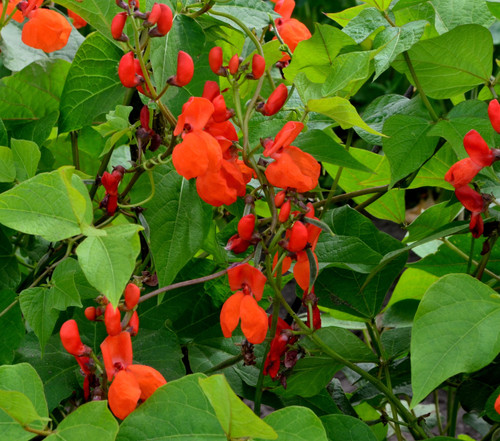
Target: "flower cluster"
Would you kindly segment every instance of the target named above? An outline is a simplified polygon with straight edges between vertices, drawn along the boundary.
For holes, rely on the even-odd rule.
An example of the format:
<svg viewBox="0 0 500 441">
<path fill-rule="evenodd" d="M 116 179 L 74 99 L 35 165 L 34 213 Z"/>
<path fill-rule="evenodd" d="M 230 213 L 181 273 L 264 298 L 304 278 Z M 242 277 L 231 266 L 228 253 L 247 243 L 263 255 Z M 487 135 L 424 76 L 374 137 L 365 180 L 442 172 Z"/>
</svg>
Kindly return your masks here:
<svg viewBox="0 0 500 441">
<path fill-rule="evenodd" d="M 105 172 L 101 178 L 101 182 L 104 187 L 106 191 L 105 196 L 101 202 L 99 207 L 106 209 L 107 214 L 111 216 L 115 213 L 118 205 L 118 187 L 123 177 L 125 170 L 123 166 L 118 166 L 114 168 L 113 173 Z"/>
<path fill-rule="evenodd" d="M 105 373 L 101 379 L 102 383 L 112 382 L 108 390 L 108 400 L 110 408 L 114 415 L 123 420 L 136 408 L 138 401 L 145 401 L 159 387 L 166 383 L 164 377 L 154 368 L 133 363 L 133 355 L 131 337 L 137 334 L 139 326 L 139 321 L 136 308 L 140 298 L 140 290 L 135 284 L 129 283 L 125 289 L 124 302 L 117 309 L 103 297 L 100 302 L 106 305 L 102 314 L 103 307 L 90 307 L 85 310 L 86 317 L 90 320 L 101 320 L 104 316 L 104 322 L 108 335 L 100 345 Z M 60 335 L 64 348 L 75 357 L 85 375 L 84 386 L 84 397 L 87 401 L 90 396 L 90 387 L 94 387 L 94 399 L 103 398 L 98 396 L 107 387 L 99 387 L 100 383 L 95 374 L 96 368 L 95 363 L 97 359 L 93 357 L 92 350 L 81 342 L 77 324 L 74 320 L 69 320 L 61 326 Z M 126 311 L 122 323 L 121 310 Z"/>
<path fill-rule="evenodd" d="M 445 175 L 445 180 L 451 184 L 455 189 L 455 194 L 466 209 L 472 212 L 469 228 L 472 233 L 473 237 L 477 238 L 481 236 L 484 230 L 483 221 L 481 215 L 487 208 L 485 201 L 485 196 L 470 188 L 469 184 L 478 173 L 484 167 L 490 166 L 500 158 L 500 149 L 490 149 L 486 142 L 476 130 L 470 130 L 465 136 L 463 142 L 466 151 L 470 157 L 461 160 L 454 164 L 452 166 Z M 500 133 L 500 103 L 496 100 L 492 100 L 488 107 L 488 114 L 492 125 L 495 130 Z"/>
</svg>

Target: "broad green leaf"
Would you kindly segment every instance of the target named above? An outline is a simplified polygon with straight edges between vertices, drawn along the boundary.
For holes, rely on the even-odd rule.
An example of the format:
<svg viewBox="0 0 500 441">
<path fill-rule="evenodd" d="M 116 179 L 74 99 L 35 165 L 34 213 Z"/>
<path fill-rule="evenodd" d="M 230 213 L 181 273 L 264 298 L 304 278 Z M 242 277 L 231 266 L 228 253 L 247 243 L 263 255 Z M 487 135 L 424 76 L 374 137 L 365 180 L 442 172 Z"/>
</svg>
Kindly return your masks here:
<svg viewBox="0 0 500 441">
<path fill-rule="evenodd" d="M 352 38 L 357 43 L 361 43 L 375 31 L 381 27 L 388 27 L 389 23 L 378 10 L 372 7 L 360 11 L 359 15 L 350 20 L 348 24 L 344 27 L 343 32 Z"/>
<path fill-rule="evenodd" d="M 42 353 L 47 342 L 51 335 L 59 315 L 59 311 L 55 310 L 53 306 L 55 300 L 48 289 L 40 287 L 26 289 L 20 293 L 19 299 L 22 312 L 26 320 L 37 336 L 39 340 Z"/>
<path fill-rule="evenodd" d="M 111 303 L 116 306 L 126 286 L 130 279 L 135 266 L 137 256 L 140 250 L 140 242 L 138 232 L 143 228 L 134 224 L 123 224 L 102 229 L 106 232 L 106 236 L 99 236 L 87 237 L 77 248 L 78 261 L 87 279 L 91 285 L 108 297 Z"/>
<path fill-rule="evenodd" d="M 365 3 L 360 5 L 349 8 L 339 12 L 333 13 L 326 13 L 325 15 L 331 19 L 337 22 L 340 26 L 344 28 L 351 20 L 359 15 L 360 11 L 369 7 L 369 5 Z"/>
<path fill-rule="evenodd" d="M 315 157 L 318 161 L 325 162 L 352 169 L 368 172 L 368 168 L 358 161 L 342 146 L 333 140 L 332 138 L 322 131 L 318 130 L 309 130 L 308 132 L 300 134 L 293 144 Z"/>
<path fill-rule="evenodd" d="M 39 416 L 34 407 L 33 404 L 27 396 L 20 392 L 16 391 L 10 391 L 0 390 L 0 410 L 4 412 L 12 418 L 22 426 L 26 426 L 35 421 L 39 421 L 46 418 Z"/>
<path fill-rule="evenodd" d="M 405 8 L 407 8 L 427 2 L 429 0 L 399 0 L 396 4 L 392 9 L 393 12 L 395 12 Z"/>
<path fill-rule="evenodd" d="M 461 372 L 471 373 L 480 369 L 490 363 L 500 351 L 500 345 L 496 325 L 500 319 L 500 301 L 495 291 L 484 284 L 468 275 L 451 274 L 442 278 L 430 287 L 424 296 L 417 311 L 413 328 L 411 345 L 412 381 L 413 394 L 412 407 L 417 404 L 436 387 L 448 378 Z"/>
<path fill-rule="evenodd" d="M 428 278 L 423 278 L 422 292 L 418 292 L 418 290 L 414 290 L 412 294 L 419 299 L 407 299 L 396 302 L 386 309 L 383 316 L 383 323 L 384 327 L 393 327 L 398 329 L 409 328 L 413 327 L 413 321 L 421 298 L 430 285 L 436 281 L 438 277 L 433 277 L 429 282 Z M 423 270 L 421 274 L 426 274 Z"/>
<path fill-rule="evenodd" d="M 388 161 L 386 156 L 378 155 L 366 150 L 351 148 L 348 152 L 356 159 L 371 170 L 371 172 L 365 172 L 346 169 L 343 170 L 339 184 L 345 192 L 350 192 L 357 191 L 364 188 L 369 188 L 381 186 L 389 184 L 390 176 L 390 170 Z M 391 220 L 398 223 L 404 223 L 405 218 L 404 193 L 402 190 L 392 189 L 366 208 L 366 211 L 379 218 Z M 330 176 L 335 178 L 338 168 L 328 164 L 322 164 Z M 372 194 L 354 198 L 358 204 L 372 197 Z"/>
<path fill-rule="evenodd" d="M 16 170 L 14 164 L 13 155 L 12 150 L 7 147 L 0 147 L 0 182 L 13 182 L 16 177 Z"/>
<path fill-rule="evenodd" d="M 188 181 L 183 178 L 170 166 L 155 167 L 154 176 L 156 189 L 155 198 L 146 204 L 144 216 L 150 229 L 150 244 L 160 286 L 165 286 L 171 283 L 177 274 L 202 246 L 205 236 L 208 232 L 212 211 L 210 207 L 201 201 L 197 194 L 194 181 Z"/>
<path fill-rule="evenodd" d="M 397 284 L 388 303 L 386 308 L 388 308 L 397 302 L 409 299 L 415 299 L 420 300 L 429 287 L 435 282 L 437 281 L 438 277 L 420 269 L 416 268 L 409 268 L 405 271 L 404 271 Z"/>
<path fill-rule="evenodd" d="M 48 441 L 79 441 L 83 439 L 95 439 L 101 441 L 114 441 L 119 429 L 118 423 L 109 410 L 106 401 L 95 401 L 84 404 L 68 415 L 64 419 L 57 427 L 57 433 L 51 435 L 44 439 Z"/>
<path fill-rule="evenodd" d="M 213 12 L 213 15 L 219 20 L 239 29 L 239 26 L 232 20 L 228 17 L 217 15 L 217 12 L 221 12 L 237 18 L 245 24 L 250 29 L 256 29 L 257 33 L 260 34 L 261 30 L 269 25 L 269 14 L 275 19 L 280 18 L 272 9 L 270 4 L 257 0 L 231 0 L 228 2 L 214 4 L 209 13 Z"/>
<path fill-rule="evenodd" d="M 41 156 L 40 150 L 37 144 L 31 141 L 25 140 L 20 140 L 12 138 L 11 141 L 11 146 L 14 164 L 16 171 L 16 177 L 18 181 L 24 181 L 35 176 Z"/>
<path fill-rule="evenodd" d="M 432 0 L 432 5 L 435 10 L 436 16 L 436 27 L 441 34 L 461 25 L 476 24 L 488 28 L 494 23 L 495 19 L 487 6 L 488 2 L 481 0 L 456 0 L 451 3 L 446 0 Z"/>
<path fill-rule="evenodd" d="M 277 441 L 328 441 L 325 430 L 320 420 L 310 409 L 297 406 L 291 406 L 276 411 L 265 417 L 264 421 L 272 427 L 278 434 Z M 262 437 L 255 440 L 258 441 L 263 441 Z"/>
<path fill-rule="evenodd" d="M 354 106 L 346 99 L 339 97 L 333 97 L 314 100 L 309 100 L 307 104 L 307 109 L 310 111 L 320 113 L 329 117 L 339 124 L 344 130 L 352 127 L 359 127 L 373 134 L 383 136 L 385 136 L 370 127 L 362 120 Z"/>
<path fill-rule="evenodd" d="M 21 363 L 14 365 L 8 365 L 0 366 L 0 390 L 5 391 L 16 391 L 25 395 L 31 402 L 37 415 L 43 418 L 48 418 L 48 412 L 47 405 L 44 395 L 42 382 L 33 367 L 26 363 Z M 6 441 L 17 441 L 28 440 L 36 436 L 32 433 L 28 433 L 22 429 L 17 422 L 3 411 L 0 411 L 0 423 L 2 427 L 2 439 Z M 30 426 L 36 429 L 43 429 L 47 423 L 39 421 L 33 421 Z"/>
<path fill-rule="evenodd" d="M 399 54 L 408 50 L 420 40 L 428 23 L 423 20 L 408 23 L 400 27 L 389 27 L 385 29 L 376 36 L 374 40 L 374 49 L 381 48 L 383 49 L 375 55 L 375 70 L 376 74 L 374 80 L 379 77 L 382 73 L 388 69 L 390 65 Z"/>
<path fill-rule="evenodd" d="M 8 364 L 12 362 L 14 358 L 14 352 L 19 346 L 23 340 L 25 335 L 25 328 L 16 294 L 12 291 L 2 289 L 4 290 L 0 290 L 0 312 L 2 312 L 1 322 L 3 330 L 0 336 L 0 364 Z M 11 308 L 8 311 L 4 312 L 7 308 Z"/>
<path fill-rule="evenodd" d="M 168 78 L 176 74 L 178 52 L 181 50 L 188 53 L 194 61 L 194 76 L 192 81 L 183 88 L 170 87 L 161 99 L 176 116 L 181 113 L 183 104 L 192 96 L 201 96 L 206 79 L 216 80 L 216 76 L 211 71 L 208 64 L 207 49 L 205 49 L 205 33 L 197 21 L 185 15 L 175 15 L 172 28 L 166 36 L 161 38 L 155 38 L 151 40 L 151 63 L 154 74 L 154 79 L 158 89 L 161 90 L 167 82 Z"/>
<path fill-rule="evenodd" d="M 46 60 L 30 64 L 21 71 L 16 74 L 0 79 L 0 95 L 2 99 L 0 103 L 0 116 L 10 134 L 19 139 L 29 139 L 40 145 L 47 139 L 58 116 L 59 101 L 70 65 L 66 60 Z"/>
<path fill-rule="evenodd" d="M 84 126 L 89 125 L 101 115 L 114 108 L 116 104 L 122 100 L 124 94 L 124 90 L 119 79 L 116 66 L 122 56 L 123 52 L 107 39 L 98 33 L 93 33 L 87 37 L 77 52 L 68 74 L 61 96 L 59 130 L 63 132 L 80 129 Z"/>
<path fill-rule="evenodd" d="M 384 332 L 381 337 L 381 341 L 383 349 L 387 358 L 393 360 L 408 353 L 410 351 L 411 333 L 411 327 L 400 327 L 392 329 L 389 329 Z"/>
<path fill-rule="evenodd" d="M 171 440 L 194 439 L 198 441 L 227 441 L 227 438 L 216 416 L 214 411 L 199 384 L 199 379 L 206 377 L 200 374 L 193 374 L 171 382 L 156 390 L 154 394 L 135 411 L 126 418 L 120 426 L 117 441 L 137 441 L 157 439 Z M 155 420 L 168 421 L 168 424 L 150 424 Z"/>
<path fill-rule="evenodd" d="M 392 0 L 362 0 L 366 3 L 374 7 L 375 7 L 381 11 L 385 11 L 389 6 L 390 5 Z"/>
<path fill-rule="evenodd" d="M 366 108 L 363 113 L 363 120 L 374 129 L 378 131 L 382 131 L 384 123 L 391 116 L 397 114 L 401 114 L 428 118 L 428 113 L 421 101 L 418 97 L 411 100 L 401 95 L 390 94 L 380 96 L 371 102 Z M 355 128 L 356 133 L 367 142 L 374 145 L 381 145 L 383 140 L 381 136 L 371 134 L 360 128 Z"/>
<path fill-rule="evenodd" d="M 44 349 L 43 356 L 42 354 L 38 340 L 33 333 L 29 333 L 26 337 L 22 347 L 19 348 L 16 355 L 16 361 L 28 363 L 34 368 L 42 380 L 49 411 L 51 411 L 59 405 L 62 400 L 71 396 L 74 391 L 81 389 L 81 382 L 83 378 L 74 357 L 67 352 L 63 347 L 58 333 L 53 335 L 49 340 Z M 79 326 L 80 331 L 83 337 L 85 337 L 83 327 Z M 79 385 L 77 379 L 81 380 Z M 88 323 L 87 319 L 83 319 Z"/>
<path fill-rule="evenodd" d="M 328 25 L 316 24 L 314 34 L 310 39 L 300 42 L 294 51 L 293 62 L 283 71 L 287 80 L 293 81 L 299 72 L 303 72 L 311 82 L 323 83 L 334 65 L 334 60 L 343 47 L 354 44 L 353 40 L 339 29 Z"/>
<path fill-rule="evenodd" d="M 449 98 L 468 91 L 478 85 L 488 82 L 492 72 L 492 56 L 493 44 L 491 34 L 489 30 L 479 25 L 462 25 L 438 37 L 422 41 L 413 46 L 408 52 L 409 57 L 422 88 L 428 96 L 438 99 Z M 392 65 L 401 72 L 406 73 L 408 79 L 413 85 L 413 79 L 405 62 L 402 58 L 398 58 Z"/>
<path fill-rule="evenodd" d="M 0 118 L 0 145 L 4 146 L 8 146 L 9 144 L 9 139 L 6 128 L 2 120 Z"/>
<path fill-rule="evenodd" d="M 428 186 L 432 186 L 444 188 L 449 190 L 453 190 L 453 188 L 448 182 L 444 180 L 444 175 L 448 170 L 457 160 L 456 156 L 449 144 L 446 144 L 421 167 L 417 175 L 408 188 L 416 188 Z"/>
<path fill-rule="evenodd" d="M 425 27 L 424 33 L 421 38 L 422 40 L 437 37 L 439 34 L 435 27 L 436 19 L 436 14 L 431 2 L 427 1 L 417 0 L 421 2 L 417 4 L 411 4 L 412 0 L 407 1 L 399 1 L 392 10 L 394 14 L 394 18 L 393 20 L 397 26 L 402 26 L 409 23 L 421 20 L 427 21 L 429 25 Z M 405 2 L 408 6 L 404 6 Z M 401 8 L 397 7 L 401 4 Z"/>
<path fill-rule="evenodd" d="M 389 162 L 391 169 L 391 181 L 390 185 L 392 186 L 418 169 L 425 161 L 431 157 L 440 138 L 428 136 L 431 126 L 427 120 L 417 117 L 405 115 L 395 115 L 388 118 L 384 124 L 384 132 L 389 136 L 383 139 L 383 148 Z"/>
<path fill-rule="evenodd" d="M 261 437 L 265 439 L 277 439 L 278 436 L 274 430 L 251 411 L 231 389 L 224 376 L 219 374 L 206 378 L 200 378 L 199 381 L 200 386 L 210 402 L 221 425 L 228 439 L 252 437 L 251 438 Z"/>
<path fill-rule="evenodd" d="M 79 0 L 58 0 L 58 4 L 69 9 L 79 15 L 108 39 L 116 44 L 111 35 L 111 22 L 113 18 L 118 12 L 124 11 L 116 6 L 115 2 L 102 1 L 98 0 L 86 0 L 83 2 Z"/>
<path fill-rule="evenodd" d="M 0 194 L 0 222 L 9 227 L 25 233 L 39 235 L 50 241 L 58 241 L 81 233 L 83 227 L 92 221 L 91 203 L 86 189 L 80 178 L 75 174 L 73 167 L 63 167 L 52 172 L 39 174 L 6 192 Z"/>
<path fill-rule="evenodd" d="M 321 421 L 326 431 L 329 441 L 377 441 L 377 439 L 368 425 L 361 420 L 348 415 L 328 415 L 321 417 Z"/>
<path fill-rule="evenodd" d="M 370 52 L 366 51 L 364 52 L 351 52 L 340 55 L 336 58 L 327 76 L 321 89 L 323 96 L 328 96 L 346 88 L 350 83 L 362 80 L 367 80 L 371 74 L 370 67 L 370 63 L 372 56 Z"/>
<path fill-rule="evenodd" d="M 0 289 L 16 289 L 21 278 L 19 269 L 19 265 L 11 242 L 0 227 Z"/>
</svg>

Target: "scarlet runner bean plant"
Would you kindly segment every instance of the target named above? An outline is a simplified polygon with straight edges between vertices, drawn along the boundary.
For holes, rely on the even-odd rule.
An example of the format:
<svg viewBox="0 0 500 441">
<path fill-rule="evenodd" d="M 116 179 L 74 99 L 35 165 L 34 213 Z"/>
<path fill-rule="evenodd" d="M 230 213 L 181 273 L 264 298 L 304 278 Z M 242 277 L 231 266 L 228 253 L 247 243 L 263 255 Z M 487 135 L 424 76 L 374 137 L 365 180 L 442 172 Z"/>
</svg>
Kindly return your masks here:
<svg viewBox="0 0 500 441">
<path fill-rule="evenodd" d="M 280 0 L 122 1 L 58 0 L 54 2 L 3 0 L 0 15 L 0 324 L 0 416 L 2 441 L 40 439 L 148 440 L 152 439 L 353 441 L 451 439 L 492 441 L 500 438 L 499 321 L 499 183 L 500 105 L 498 99 L 498 4 L 487 0 L 345 0 L 337 2 Z"/>
</svg>

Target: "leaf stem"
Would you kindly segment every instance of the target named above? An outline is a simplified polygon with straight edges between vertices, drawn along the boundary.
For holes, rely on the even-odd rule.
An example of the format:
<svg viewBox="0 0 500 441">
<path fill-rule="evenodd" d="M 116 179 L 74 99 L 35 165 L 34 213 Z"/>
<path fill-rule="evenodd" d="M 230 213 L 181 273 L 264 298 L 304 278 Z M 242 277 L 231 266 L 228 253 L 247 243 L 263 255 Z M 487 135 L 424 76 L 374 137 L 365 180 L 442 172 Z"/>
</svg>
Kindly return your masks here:
<svg viewBox="0 0 500 441">
<path fill-rule="evenodd" d="M 17 297 L 14 301 L 3 310 L 0 313 L 0 318 L 4 315 L 13 307 L 18 303 L 18 299 Z"/>
<path fill-rule="evenodd" d="M 71 140 L 72 152 L 73 164 L 76 170 L 80 170 L 80 160 L 79 156 L 78 139 L 78 132 L 76 131 L 72 131 L 70 132 Z"/>
</svg>

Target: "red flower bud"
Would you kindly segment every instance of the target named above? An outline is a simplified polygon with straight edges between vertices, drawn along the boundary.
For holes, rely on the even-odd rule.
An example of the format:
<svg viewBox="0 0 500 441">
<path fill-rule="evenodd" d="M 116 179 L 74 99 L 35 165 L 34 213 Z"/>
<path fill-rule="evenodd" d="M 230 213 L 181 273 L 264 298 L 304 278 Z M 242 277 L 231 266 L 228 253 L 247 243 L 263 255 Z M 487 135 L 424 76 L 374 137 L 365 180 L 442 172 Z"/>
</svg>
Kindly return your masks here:
<svg viewBox="0 0 500 441">
<path fill-rule="evenodd" d="M 122 41 L 127 41 L 128 38 L 123 32 L 124 27 L 128 16 L 127 12 L 122 12 L 117 14 L 116 14 L 111 23 L 111 32 L 112 36 L 115 40 Z"/>
<path fill-rule="evenodd" d="M 106 307 L 104 316 L 104 320 L 106 328 L 107 333 L 112 336 L 118 335 L 122 330 L 121 323 L 121 319 L 120 312 L 118 308 L 113 307 L 110 302 Z"/>
<path fill-rule="evenodd" d="M 130 51 L 122 57 L 119 63 L 118 69 L 118 73 L 121 83 L 126 87 L 131 88 L 139 86 L 144 80 L 144 78 L 136 73 L 137 70 L 141 71 L 139 60 L 134 58 L 134 53 Z"/>
<path fill-rule="evenodd" d="M 239 57 L 238 54 L 235 54 L 230 60 L 228 65 L 229 71 L 232 75 L 235 75 L 237 73 L 240 63 Z"/>
<path fill-rule="evenodd" d="M 216 82 L 212 81 L 206 81 L 205 83 L 203 92 L 202 97 L 207 99 L 213 103 L 214 99 L 220 95 L 220 90 L 219 86 Z"/>
<path fill-rule="evenodd" d="M 283 223 L 287 221 L 289 217 L 291 209 L 291 204 L 289 200 L 287 200 L 282 206 L 280 210 L 278 218 L 281 223 Z"/>
<path fill-rule="evenodd" d="M 245 252 L 248 248 L 250 244 L 250 242 L 241 238 L 238 234 L 235 234 L 229 239 L 227 244 L 225 248 L 227 250 L 229 250 L 236 254 L 239 254 Z"/>
<path fill-rule="evenodd" d="M 173 22 L 173 15 L 171 9 L 167 5 L 155 3 L 150 14 L 149 15 L 147 21 L 144 23 L 147 27 L 156 24 L 158 26 L 149 32 L 150 36 L 163 36 L 167 34 L 170 30 L 172 26 Z"/>
<path fill-rule="evenodd" d="M 494 406 L 494 407 L 496 411 L 496 412 L 500 414 L 500 394 L 495 401 Z"/>
<path fill-rule="evenodd" d="M 251 240 L 254 231 L 255 225 L 255 219 L 256 221 L 255 215 L 251 214 L 242 217 L 238 223 L 238 233 L 241 239 L 249 241 Z"/>
<path fill-rule="evenodd" d="M 95 320 L 97 316 L 96 308 L 92 306 L 85 308 L 84 314 L 89 321 L 95 321 Z"/>
<path fill-rule="evenodd" d="M 223 95 L 218 95 L 213 99 L 212 103 L 214 106 L 214 112 L 212 116 L 215 122 L 220 123 L 226 121 L 233 116 L 234 112 L 227 109 L 225 101 Z"/>
<path fill-rule="evenodd" d="M 284 190 L 280 190 L 276 195 L 274 201 L 276 207 L 279 208 L 283 205 L 285 199 L 286 193 L 286 191 Z"/>
<path fill-rule="evenodd" d="M 256 109 L 266 116 L 271 116 L 277 113 L 283 106 L 288 96 L 288 91 L 285 85 L 282 83 L 272 92 L 267 101 L 262 107 L 261 109 Z"/>
<path fill-rule="evenodd" d="M 144 26 L 148 27 L 153 25 L 157 23 L 161 15 L 161 4 L 155 2 L 150 12 L 146 21 L 144 22 Z"/>
<path fill-rule="evenodd" d="M 65 322 L 62 326 L 60 330 L 60 335 L 61 341 L 63 345 L 67 352 L 76 357 L 78 357 L 84 354 L 87 348 L 83 344 L 80 337 L 78 326 L 75 320 L 72 319 Z"/>
<path fill-rule="evenodd" d="M 193 76 L 194 72 L 194 64 L 192 59 L 190 55 L 183 51 L 179 51 L 177 61 L 177 71 L 176 75 L 168 79 L 168 83 L 175 86 L 180 87 L 187 85 L 191 80 Z"/>
<path fill-rule="evenodd" d="M 222 68 L 223 59 L 223 55 L 222 48 L 217 46 L 211 49 L 209 53 L 209 64 L 212 71 L 217 75 L 225 75 L 225 71 L 223 67 Z"/>
<path fill-rule="evenodd" d="M 252 59 L 252 74 L 254 79 L 258 79 L 264 74 L 266 66 L 265 59 L 261 55 L 257 54 L 255 54 Z"/>
<path fill-rule="evenodd" d="M 131 336 L 136 336 L 138 332 L 139 328 L 139 318 L 137 312 L 138 311 L 134 311 L 131 317 L 127 326 L 127 328 L 130 328 L 130 332 Z"/>
<path fill-rule="evenodd" d="M 306 227 L 301 221 L 296 221 L 290 230 L 290 234 L 287 249 L 291 252 L 297 252 L 302 251 L 306 247 L 308 239 L 308 232 Z"/>
<path fill-rule="evenodd" d="M 140 296 L 140 288 L 136 285 L 132 283 L 130 283 L 126 286 L 124 295 L 125 299 L 125 302 L 127 309 L 132 310 L 137 304 L 139 300 Z"/>
<path fill-rule="evenodd" d="M 141 110 L 140 113 L 140 117 L 141 127 L 147 130 L 149 130 L 150 129 L 149 124 L 150 114 L 148 106 L 144 105 Z"/>
<path fill-rule="evenodd" d="M 495 99 L 489 103 L 488 109 L 488 113 L 491 124 L 494 130 L 498 133 L 500 133 L 500 103 Z"/>
</svg>

